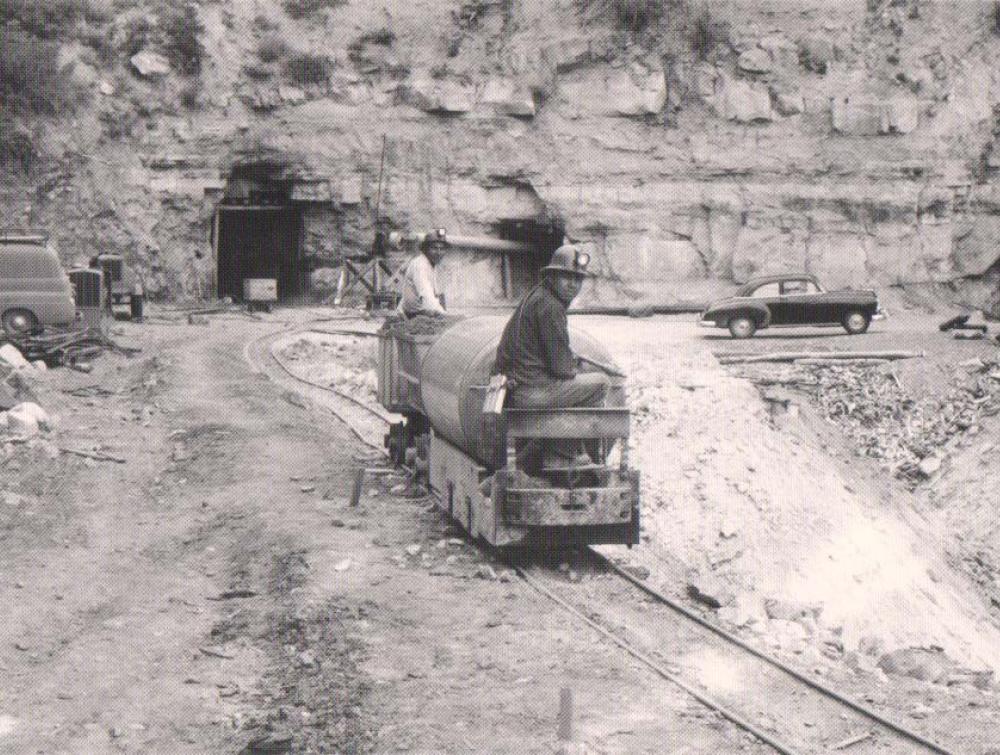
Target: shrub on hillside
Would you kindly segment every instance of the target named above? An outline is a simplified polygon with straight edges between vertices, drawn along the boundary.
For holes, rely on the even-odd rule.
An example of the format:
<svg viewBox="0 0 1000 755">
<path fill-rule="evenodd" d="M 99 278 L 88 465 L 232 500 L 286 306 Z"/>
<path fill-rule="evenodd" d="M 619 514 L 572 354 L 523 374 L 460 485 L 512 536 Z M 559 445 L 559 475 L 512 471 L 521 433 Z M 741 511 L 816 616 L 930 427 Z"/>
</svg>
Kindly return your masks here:
<svg viewBox="0 0 1000 755">
<path fill-rule="evenodd" d="M 269 35 L 260 41 L 257 48 L 257 55 L 261 62 L 269 63 L 284 58 L 288 51 L 288 46 L 284 39 L 277 35 Z"/>
<path fill-rule="evenodd" d="M 0 113 L 0 168 L 7 172 L 28 174 L 38 157 L 33 141 L 30 135 L 17 127 L 13 120 Z"/>
<path fill-rule="evenodd" d="M 23 30 L 43 39 L 54 39 L 63 35 L 66 30 L 74 26 L 81 20 L 97 24 L 106 22 L 111 18 L 104 8 L 87 0 L 0 0 L 0 25 L 17 25 Z"/>
<path fill-rule="evenodd" d="M 323 10 L 345 4 L 347 0 L 283 0 L 283 6 L 287 15 L 294 19 L 300 20 L 308 18 L 315 15 Z"/>
<path fill-rule="evenodd" d="M 128 59 L 149 46 L 154 34 L 154 27 L 150 19 L 144 15 L 130 17 L 125 20 L 121 27 L 119 48 L 123 58 Z"/>
<path fill-rule="evenodd" d="M 74 101 L 74 92 L 69 77 L 58 66 L 58 43 L 41 39 L 20 29 L 7 28 L 0 37 L 0 100 L 5 113 L 29 113 L 49 115 L 57 115 L 72 108 Z"/>
<path fill-rule="evenodd" d="M 300 85 L 326 84 L 329 76 L 331 65 L 329 58 L 322 56 L 305 53 L 296 53 L 285 62 L 285 75 L 293 82 Z"/>
<path fill-rule="evenodd" d="M 616 27 L 625 32 L 636 34 L 652 31 L 667 19 L 668 11 L 675 3 L 671 0 L 577 0 L 578 7 L 593 17 L 613 22 Z"/>
<path fill-rule="evenodd" d="M 729 45 L 731 35 L 729 25 L 723 21 L 713 17 L 707 7 L 703 7 L 699 13 L 692 19 L 689 35 L 689 42 L 692 50 L 700 60 L 707 60 L 713 52 L 720 47 Z"/>
<path fill-rule="evenodd" d="M 197 7 L 192 4 L 177 5 L 172 3 L 162 5 L 159 14 L 159 25 L 162 33 L 164 53 L 175 70 L 186 75 L 195 75 L 201 72 L 201 62 L 205 51 L 200 39 L 204 31 L 204 27 L 198 16 Z"/>
</svg>

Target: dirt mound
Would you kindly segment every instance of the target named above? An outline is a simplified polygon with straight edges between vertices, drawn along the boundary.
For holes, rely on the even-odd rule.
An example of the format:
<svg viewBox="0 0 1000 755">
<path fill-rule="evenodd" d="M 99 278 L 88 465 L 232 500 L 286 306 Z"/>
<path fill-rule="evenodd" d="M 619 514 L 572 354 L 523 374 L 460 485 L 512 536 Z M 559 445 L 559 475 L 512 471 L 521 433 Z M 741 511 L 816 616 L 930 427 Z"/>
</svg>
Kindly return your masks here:
<svg viewBox="0 0 1000 755">
<path fill-rule="evenodd" d="M 799 647 L 811 642 L 849 652 L 875 644 L 886 649 L 938 645 L 964 667 L 1000 669 L 1000 635 L 987 623 L 981 601 L 969 584 L 946 565 L 943 544 L 922 528 L 914 529 L 898 511 L 912 507 L 912 501 L 880 500 L 882 494 L 845 477 L 830 452 L 794 418 L 777 424 L 751 383 L 727 375 L 699 345 L 681 337 L 674 339 L 661 323 L 601 324 L 605 343 L 616 344 L 615 357 L 629 372 L 629 399 L 634 411 L 634 458 L 643 475 L 644 524 L 650 547 L 682 562 L 694 574 L 716 578 L 730 591 L 729 614 L 738 623 L 750 623 L 782 646 Z M 811 620 L 787 619 L 764 611 L 764 600 L 817 606 Z"/>
</svg>

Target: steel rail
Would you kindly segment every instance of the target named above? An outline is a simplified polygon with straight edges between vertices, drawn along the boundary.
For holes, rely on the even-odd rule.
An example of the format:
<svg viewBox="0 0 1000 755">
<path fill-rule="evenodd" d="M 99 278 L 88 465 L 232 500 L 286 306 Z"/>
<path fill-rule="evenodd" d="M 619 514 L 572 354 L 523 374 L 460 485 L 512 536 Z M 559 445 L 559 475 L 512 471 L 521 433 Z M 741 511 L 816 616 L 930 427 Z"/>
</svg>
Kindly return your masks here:
<svg viewBox="0 0 1000 755">
<path fill-rule="evenodd" d="M 375 409 L 349 394 L 338 389 L 315 382 L 294 374 L 285 364 L 285 363 L 274 354 L 273 349 L 269 346 L 269 352 L 272 358 L 275 362 L 284 372 L 297 381 L 307 384 L 311 386 L 334 394 L 349 401 L 387 424 L 391 424 L 391 420 Z M 294 331 L 293 333 L 302 331 Z"/>
<path fill-rule="evenodd" d="M 522 567 L 514 566 L 516 573 L 530 587 L 551 600 L 595 630 L 660 676 L 678 687 L 701 703 L 783 755 L 798 755 L 798 751 L 775 737 L 763 731 L 753 723 L 729 708 L 723 703 L 702 692 L 681 679 L 655 660 L 636 648 L 632 644 L 618 636 L 554 593 L 529 574 Z"/>
<path fill-rule="evenodd" d="M 354 398 L 342 392 L 300 377 L 291 372 L 274 354 L 268 344 L 265 352 L 281 370 L 296 380 L 316 388 L 328 391 L 348 400 L 360 406 L 382 420 L 388 422 L 383 416 Z M 338 420 L 364 445 L 385 454 L 385 449 L 365 439 L 352 423 L 341 414 L 328 406 L 323 407 Z M 256 345 L 263 345 L 263 341 L 298 332 L 295 327 L 277 332 L 266 334 L 250 341 L 244 346 L 244 356 L 247 362 L 253 364 L 251 357 L 251 349 Z M 260 367 L 265 368 L 264 360 L 260 360 Z"/>
<path fill-rule="evenodd" d="M 600 563 L 604 565 L 639 589 L 690 620 L 783 672 L 825 696 L 834 700 L 905 738 L 917 743 L 940 755 L 952 755 L 952 751 L 933 741 L 885 717 L 868 707 L 854 701 L 830 687 L 816 680 L 762 651 L 730 632 L 705 619 L 655 588 L 646 584 L 592 548 L 585 549 Z"/>
</svg>

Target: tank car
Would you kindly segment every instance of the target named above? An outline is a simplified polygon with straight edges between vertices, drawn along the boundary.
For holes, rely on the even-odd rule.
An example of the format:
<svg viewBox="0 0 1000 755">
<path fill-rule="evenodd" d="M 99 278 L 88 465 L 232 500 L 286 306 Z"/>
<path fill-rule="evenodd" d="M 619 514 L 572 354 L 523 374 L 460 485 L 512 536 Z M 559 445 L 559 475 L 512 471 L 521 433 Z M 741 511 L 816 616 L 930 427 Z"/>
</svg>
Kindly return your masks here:
<svg viewBox="0 0 1000 755">
<path fill-rule="evenodd" d="M 554 547 L 583 544 L 619 543 L 631 546 L 639 541 L 639 474 L 628 465 L 629 413 L 621 384 L 613 384 L 606 408 L 523 409 L 489 406 L 491 368 L 506 318 L 482 316 L 461 319 L 432 334 L 408 332 L 404 326 L 389 324 L 380 332 L 379 347 L 378 394 L 381 405 L 404 419 L 391 427 L 385 443 L 397 464 L 409 460 L 423 473 L 438 504 L 474 538 L 481 538 L 496 547 Z M 582 439 L 591 448 L 595 463 L 584 468 L 544 471 L 536 478 L 518 469 L 517 443 L 562 438 Z M 613 359 L 599 343 L 581 331 L 570 328 L 571 345 L 575 354 L 598 363 L 611 364 Z"/>
</svg>

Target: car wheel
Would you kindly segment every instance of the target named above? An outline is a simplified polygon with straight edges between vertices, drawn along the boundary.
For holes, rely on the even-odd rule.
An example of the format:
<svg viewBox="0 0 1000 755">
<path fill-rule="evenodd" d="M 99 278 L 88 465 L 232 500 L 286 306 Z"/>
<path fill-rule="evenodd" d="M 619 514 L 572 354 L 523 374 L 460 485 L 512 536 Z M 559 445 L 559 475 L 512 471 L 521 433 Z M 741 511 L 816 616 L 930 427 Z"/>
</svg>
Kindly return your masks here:
<svg viewBox="0 0 1000 755">
<path fill-rule="evenodd" d="M 845 314 L 842 324 L 847 333 L 853 335 L 864 333 L 868 328 L 870 324 L 870 317 L 860 310 L 851 310 Z"/>
<path fill-rule="evenodd" d="M 741 339 L 750 338 L 755 332 L 757 328 L 756 324 L 753 319 L 746 317 L 739 317 L 729 320 L 728 327 L 733 338 Z"/>
<path fill-rule="evenodd" d="M 24 309 L 12 309 L 4 313 L 0 322 L 5 333 L 9 335 L 22 335 L 30 333 L 38 329 L 38 318 L 31 312 Z"/>
</svg>

